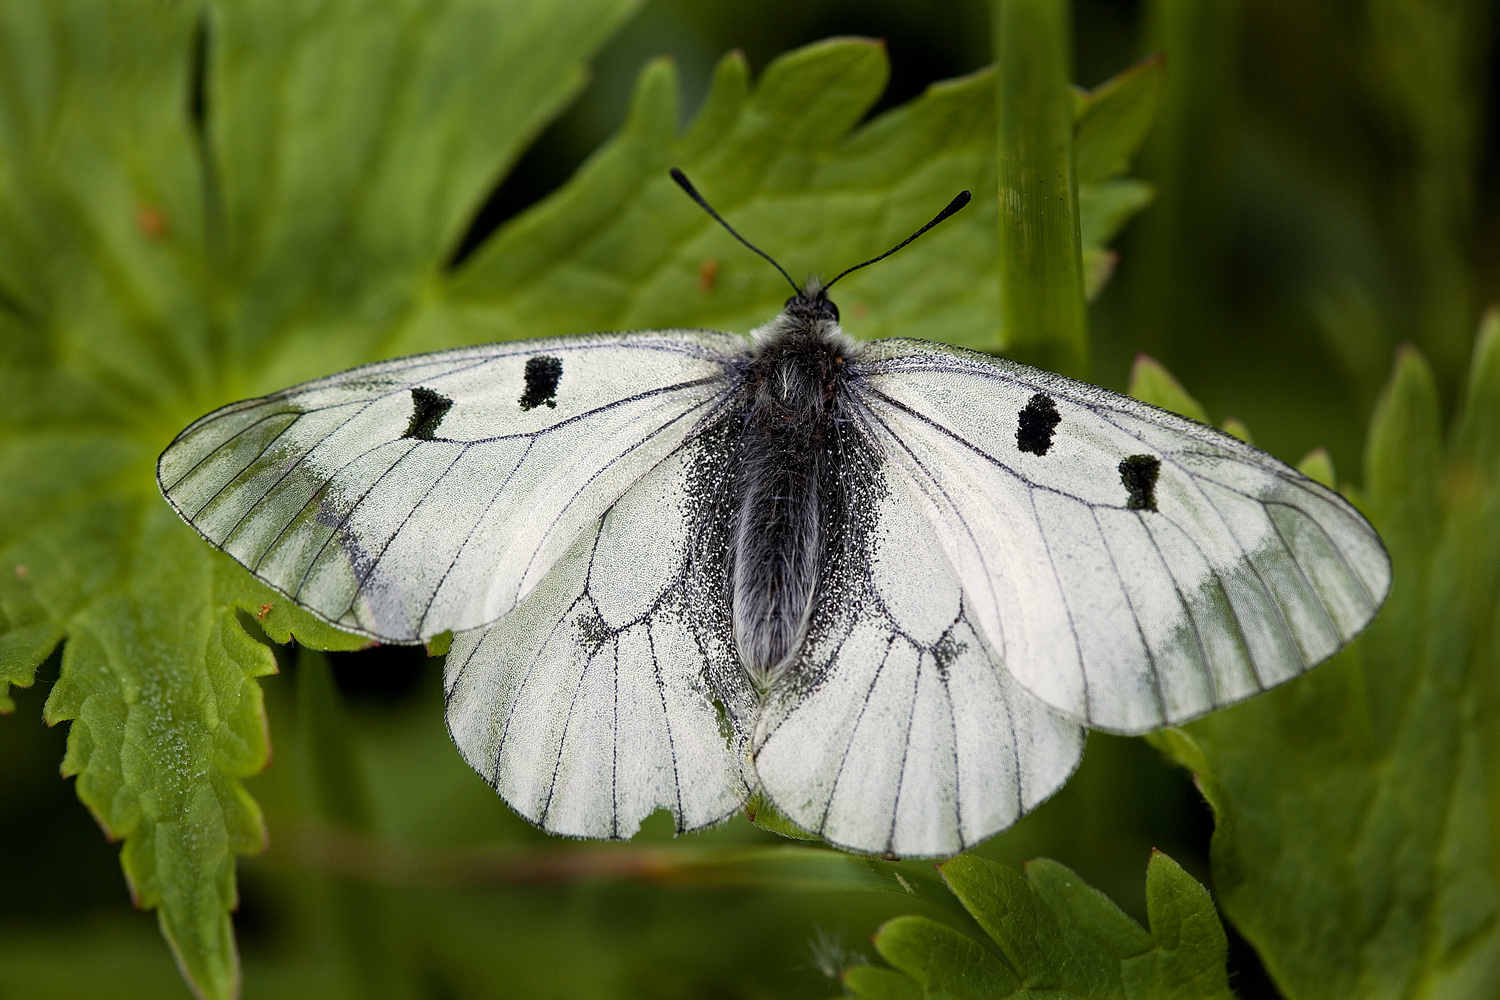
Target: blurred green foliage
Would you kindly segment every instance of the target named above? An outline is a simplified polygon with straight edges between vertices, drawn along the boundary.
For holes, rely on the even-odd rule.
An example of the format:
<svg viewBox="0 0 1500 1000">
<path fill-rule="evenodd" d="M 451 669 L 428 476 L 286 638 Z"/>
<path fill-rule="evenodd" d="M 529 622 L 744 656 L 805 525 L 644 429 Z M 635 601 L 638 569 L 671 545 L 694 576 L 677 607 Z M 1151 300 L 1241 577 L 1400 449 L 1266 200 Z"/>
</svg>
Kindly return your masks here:
<svg viewBox="0 0 1500 1000">
<path fill-rule="evenodd" d="M 914 249 L 848 280 L 843 313 L 859 336 L 906 334 L 1001 350 L 1022 341 L 1001 307 L 996 97 L 1026 89 L 990 71 L 993 19 L 985 1 L 575 0 L 318 0 L 312 3 L 63 0 L 0 10 L 0 635 L 0 683 L 20 686 L 0 730 L 0 840 L 10 860 L 0 901 L 0 994 L 33 997 L 187 995 L 150 916 L 132 910 L 116 858 L 202 994 L 256 997 L 815 996 L 915 996 L 973 968 L 994 990 L 1065 987 L 1082 996 L 1222 995 L 1225 961 L 1240 997 L 1494 996 L 1500 776 L 1495 668 L 1500 637 L 1500 331 L 1492 322 L 1475 348 L 1481 306 L 1495 297 L 1494 21 L 1484 0 L 1077 0 L 1054 47 L 1019 47 L 1053 68 L 1036 79 L 1104 86 L 1069 101 L 1077 228 L 1071 293 L 1093 380 L 1194 416 L 1254 429 L 1258 444 L 1355 495 L 1388 540 L 1397 571 L 1390 609 L 1352 649 L 1301 682 L 1153 741 L 1201 785 L 1144 741 L 1093 735 L 1082 770 L 1042 809 L 939 873 L 792 844 L 740 820 L 684 841 L 654 822 L 629 846 L 556 843 L 526 826 L 460 761 L 443 732 L 437 662 L 414 649 L 295 655 L 271 640 L 339 650 L 356 644 L 289 608 L 191 535 L 154 493 L 150 463 L 173 432 L 213 405 L 392 353 L 511 337 L 684 322 L 742 330 L 773 313 L 785 291 L 669 185 L 663 169 L 681 164 L 724 212 L 797 274 L 845 266 L 900 239 L 963 186 L 977 202 Z M 1067 956 L 1086 956 L 1099 979 L 1059 979 Z M 1123 175 L 1152 112 L 1140 180 Z M 1231 935 L 1222 934 L 1198 881 L 1214 889 Z M 836 33 L 886 38 L 802 47 Z"/>
</svg>

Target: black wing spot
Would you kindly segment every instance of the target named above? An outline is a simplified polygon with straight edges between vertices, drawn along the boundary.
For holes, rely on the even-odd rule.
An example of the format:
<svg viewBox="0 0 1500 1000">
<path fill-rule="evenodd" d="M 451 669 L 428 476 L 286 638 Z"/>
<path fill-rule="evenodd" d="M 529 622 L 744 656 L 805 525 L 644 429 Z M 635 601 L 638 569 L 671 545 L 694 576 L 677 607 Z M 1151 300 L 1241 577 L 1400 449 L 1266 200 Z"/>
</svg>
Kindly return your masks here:
<svg viewBox="0 0 1500 1000">
<path fill-rule="evenodd" d="M 591 659 L 604 644 L 614 638 L 615 632 L 609 628 L 595 609 L 591 607 L 575 618 L 573 623 L 580 646 L 588 650 L 588 655 Z"/>
<path fill-rule="evenodd" d="M 441 421 L 453 405 L 453 400 L 425 387 L 416 387 L 411 390 L 414 409 L 410 423 L 403 437 L 424 440 L 434 440 L 436 431 Z"/>
<path fill-rule="evenodd" d="M 951 631 L 945 633 L 931 649 L 931 653 L 940 676 L 946 679 L 949 675 L 951 666 L 967 649 L 967 644 L 954 639 Z"/>
<path fill-rule="evenodd" d="M 525 368 L 525 389 L 519 400 L 521 410 L 529 410 L 544 404 L 550 408 L 556 408 L 555 396 L 562 371 L 562 363 L 560 359 L 551 356 L 539 355 L 528 359 Z"/>
<path fill-rule="evenodd" d="M 1043 393 L 1035 393 L 1019 413 L 1016 435 L 1017 445 L 1021 451 L 1041 456 L 1048 452 L 1052 444 L 1053 433 L 1061 418 L 1052 399 Z"/>
<path fill-rule="evenodd" d="M 1122 460 L 1118 467 L 1122 483 L 1129 493 L 1126 507 L 1133 510 L 1157 510 L 1155 494 L 1155 490 L 1160 468 L 1160 459 L 1149 455 L 1132 455 Z"/>
</svg>

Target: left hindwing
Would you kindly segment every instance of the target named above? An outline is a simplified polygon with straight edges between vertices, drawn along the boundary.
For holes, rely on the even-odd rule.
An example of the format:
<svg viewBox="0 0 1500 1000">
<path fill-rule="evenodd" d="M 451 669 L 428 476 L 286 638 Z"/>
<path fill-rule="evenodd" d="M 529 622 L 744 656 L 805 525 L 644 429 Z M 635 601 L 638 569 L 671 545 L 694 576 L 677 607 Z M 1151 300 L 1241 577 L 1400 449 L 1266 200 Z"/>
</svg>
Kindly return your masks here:
<svg viewBox="0 0 1500 1000">
<path fill-rule="evenodd" d="M 754 697 L 735 657 L 724 587 L 698 592 L 693 564 L 704 502 L 727 477 L 728 462 L 713 436 L 695 439 L 651 470 L 582 535 L 526 600 L 496 625 L 457 636 L 447 658 L 445 684 L 448 727 L 463 757 L 525 818 L 554 834 L 625 839 L 657 808 L 670 809 L 681 832 L 723 821 L 743 804 L 748 792 L 739 770 L 740 746 L 734 721 L 751 713 Z M 709 575 L 723 577 L 720 564 Z"/>
<path fill-rule="evenodd" d="M 1013 678 L 1044 702 L 1096 728 L 1132 733 L 1185 721 L 1298 675 L 1348 643 L 1374 617 L 1390 585 L 1390 564 L 1376 533 L 1344 499 L 1272 457 L 1211 428 L 1114 393 L 1014 363 L 931 343 L 893 340 L 870 344 L 850 375 L 865 421 L 886 457 L 908 475 L 982 629 Z"/>
</svg>

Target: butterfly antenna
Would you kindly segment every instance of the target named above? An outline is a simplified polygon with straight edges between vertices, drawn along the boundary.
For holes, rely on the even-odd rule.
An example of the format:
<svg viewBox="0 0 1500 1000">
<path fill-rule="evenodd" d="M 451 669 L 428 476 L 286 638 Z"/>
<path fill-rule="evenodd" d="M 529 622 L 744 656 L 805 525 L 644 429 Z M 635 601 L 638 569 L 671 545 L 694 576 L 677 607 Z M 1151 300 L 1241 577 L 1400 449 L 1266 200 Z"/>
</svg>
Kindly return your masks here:
<svg viewBox="0 0 1500 1000">
<path fill-rule="evenodd" d="M 771 263 L 788 281 L 800 296 L 802 290 L 784 269 L 774 259 L 744 238 L 719 215 L 697 190 L 681 170 L 675 167 L 670 169 L 670 176 L 691 198 L 732 235 L 745 246 Z"/>
<path fill-rule="evenodd" d="M 957 195 L 938 215 L 910 236 L 894 247 L 876 257 L 853 266 L 842 272 L 824 286 L 825 290 L 846 275 L 890 256 L 957 212 L 968 204 L 971 199 L 970 191 L 964 190 Z"/>
</svg>

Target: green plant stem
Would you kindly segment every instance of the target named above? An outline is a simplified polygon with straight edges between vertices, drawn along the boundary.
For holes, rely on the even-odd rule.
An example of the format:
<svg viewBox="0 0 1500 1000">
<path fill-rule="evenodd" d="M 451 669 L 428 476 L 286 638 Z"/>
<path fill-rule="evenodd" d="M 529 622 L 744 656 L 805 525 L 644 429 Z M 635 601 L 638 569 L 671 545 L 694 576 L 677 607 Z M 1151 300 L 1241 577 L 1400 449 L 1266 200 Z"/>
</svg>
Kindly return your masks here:
<svg viewBox="0 0 1500 1000">
<path fill-rule="evenodd" d="M 682 845 L 482 845 L 441 848 L 392 842 L 342 827 L 284 820 L 273 823 L 271 851 L 256 863 L 328 874 L 374 886 L 410 888 L 477 888 L 555 887 L 603 882 L 633 882 L 685 889 L 738 889 L 792 892 L 886 891 L 908 895 L 964 916 L 930 862 L 895 862 L 800 845 L 709 847 Z"/>
<path fill-rule="evenodd" d="M 1143 348 L 1169 358 L 1201 341 L 1203 332 L 1216 322 L 1214 310 L 1228 236 L 1240 24 L 1240 0 L 1151 0 L 1146 11 L 1145 48 L 1166 54 L 1167 88 L 1156 125 L 1141 154 L 1141 173 L 1159 192 L 1155 203 L 1143 219 L 1132 247 L 1134 338 Z M 1183 368 L 1177 374 L 1191 379 L 1195 373 Z"/>
<path fill-rule="evenodd" d="M 1087 322 L 1082 271 L 1077 185 L 1073 162 L 1074 96 L 1071 87 L 1071 6 L 1063 0 L 992 0 L 993 46 L 998 66 L 998 125 L 1000 296 L 1003 335 L 1011 354 L 1023 360 L 1079 377 L 1087 374 Z"/>
</svg>

